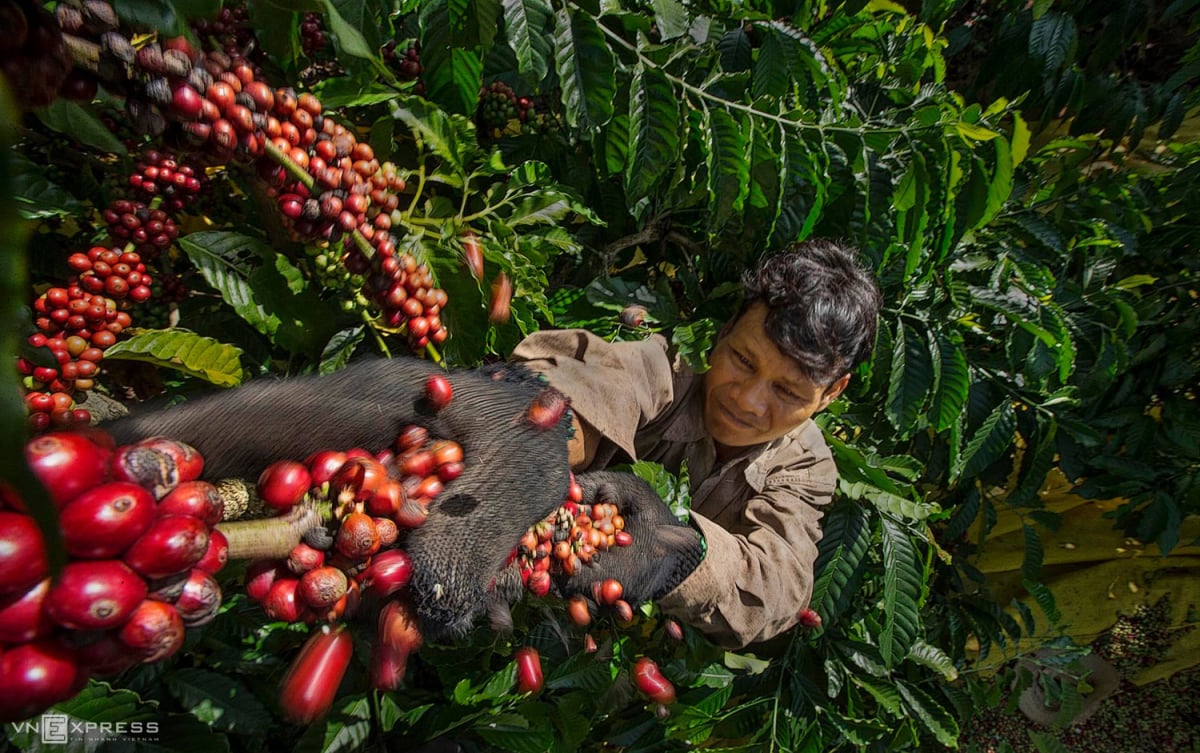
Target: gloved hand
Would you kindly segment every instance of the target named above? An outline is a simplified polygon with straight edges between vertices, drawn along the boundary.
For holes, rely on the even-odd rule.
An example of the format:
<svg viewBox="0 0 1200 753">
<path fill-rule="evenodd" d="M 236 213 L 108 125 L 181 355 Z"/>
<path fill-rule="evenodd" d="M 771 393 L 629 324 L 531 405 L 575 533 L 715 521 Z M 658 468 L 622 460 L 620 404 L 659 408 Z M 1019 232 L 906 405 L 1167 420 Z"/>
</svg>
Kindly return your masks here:
<svg viewBox="0 0 1200 753">
<path fill-rule="evenodd" d="M 583 504 L 616 503 L 625 522 L 625 530 L 632 536 L 632 545 L 625 547 L 615 547 L 594 554 L 589 565 L 579 569 L 573 576 L 560 578 L 559 589 L 564 595 L 580 594 L 592 598 L 592 585 L 610 578 L 620 581 L 623 587 L 623 599 L 633 605 L 658 599 L 672 590 L 693 572 L 704 557 L 704 542 L 699 531 L 677 519 L 650 485 L 631 473 L 599 471 L 577 475 L 576 479 L 583 491 Z"/>
<path fill-rule="evenodd" d="M 272 462 L 281 459 L 302 460 L 317 450 L 363 447 L 373 452 L 392 445 L 401 428 L 412 423 L 426 427 L 431 436 L 454 440 L 463 447 L 465 469 L 436 499 L 424 524 L 407 534 L 404 546 L 414 563 L 411 587 L 424 634 L 432 640 L 463 634 L 498 599 L 511 598 L 513 593 L 491 587 L 513 545 L 532 523 L 545 517 L 565 499 L 569 482 L 567 439 L 570 422 L 566 415 L 549 427 L 541 430 L 525 418 L 531 402 L 549 388 L 524 368 L 502 364 L 480 370 L 444 370 L 417 358 L 363 360 L 330 375 L 254 381 L 235 389 L 192 400 L 175 407 L 119 419 L 104 426 L 122 444 L 161 434 L 191 444 L 205 457 L 205 478 L 239 476 L 253 479 Z M 425 402 L 425 381 L 435 372 L 447 375 L 454 393 L 449 405 L 435 413 Z"/>
</svg>

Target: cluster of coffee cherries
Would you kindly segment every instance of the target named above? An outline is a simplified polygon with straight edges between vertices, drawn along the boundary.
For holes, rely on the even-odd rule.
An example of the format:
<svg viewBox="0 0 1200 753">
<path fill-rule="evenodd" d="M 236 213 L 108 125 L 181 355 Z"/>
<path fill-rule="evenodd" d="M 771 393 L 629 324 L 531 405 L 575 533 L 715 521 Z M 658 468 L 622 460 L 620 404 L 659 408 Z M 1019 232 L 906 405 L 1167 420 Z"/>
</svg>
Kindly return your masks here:
<svg viewBox="0 0 1200 753">
<path fill-rule="evenodd" d="M 33 302 L 36 331 L 27 341 L 35 348 L 48 348 L 55 361 L 54 365 L 40 365 L 20 357 L 17 365 L 26 382 L 30 428 L 36 432 L 44 431 L 52 425 L 65 426 L 87 422 L 91 418 L 87 411 L 74 405 L 73 393 L 93 388 L 103 353 L 132 322 L 127 303 L 147 301 L 150 297 L 152 280 L 138 254 L 98 246 L 69 256 L 68 264 L 75 273 L 64 287 L 51 287 Z"/>
<path fill-rule="evenodd" d="M 395 71 L 401 80 L 417 82 L 413 92 L 419 96 L 424 96 L 424 82 L 420 79 L 423 72 L 420 54 L 420 44 L 416 40 L 401 52 L 396 40 L 391 40 L 382 47 L 382 55 L 385 62 Z"/>
<path fill-rule="evenodd" d="M 45 540 L 22 500 L 11 488 L 0 488 L 0 687 L 0 719 L 10 722 L 26 718 L 76 694 L 91 676 L 112 676 L 142 662 L 154 662 L 175 654 L 183 644 L 185 628 L 203 625 L 214 617 L 221 603 L 221 589 L 213 576 L 225 563 L 228 555 L 224 537 L 214 527 L 223 515 L 223 501 L 213 486 L 199 480 L 204 460 L 191 446 L 160 437 L 118 447 L 105 432 L 90 430 L 48 433 L 30 440 L 23 451 L 28 464 L 56 508 L 68 561 L 55 578 L 49 577 Z"/>
<path fill-rule="evenodd" d="M 303 54 L 308 57 L 315 57 L 326 47 L 327 37 L 325 32 L 322 14 L 315 12 L 306 12 L 303 16 L 299 29 Z"/>
<path fill-rule="evenodd" d="M 204 171 L 198 171 L 191 165 L 180 161 L 170 154 L 151 149 L 143 153 L 136 164 L 135 171 L 129 176 L 128 181 L 138 200 L 145 202 L 160 201 L 159 209 L 163 211 L 164 221 L 170 221 L 166 213 L 179 212 L 199 197 L 205 182 Z M 119 215 L 133 213 L 141 218 L 136 207 L 109 207 Z M 147 238 L 154 238 L 156 227 L 146 227 Z M 146 217 L 141 223 L 144 228 L 146 223 L 156 221 L 158 217 Z M 111 229 L 113 223 L 106 217 Z"/>
<path fill-rule="evenodd" d="M 513 120 L 524 123 L 537 113 L 533 101 L 526 97 L 519 97 L 509 85 L 499 80 L 481 87 L 479 94 L 479 101 L 476 113 L 476 122 L 480 129 L 489 135 L 496 129 L 503 130 Z"/>
</svg>

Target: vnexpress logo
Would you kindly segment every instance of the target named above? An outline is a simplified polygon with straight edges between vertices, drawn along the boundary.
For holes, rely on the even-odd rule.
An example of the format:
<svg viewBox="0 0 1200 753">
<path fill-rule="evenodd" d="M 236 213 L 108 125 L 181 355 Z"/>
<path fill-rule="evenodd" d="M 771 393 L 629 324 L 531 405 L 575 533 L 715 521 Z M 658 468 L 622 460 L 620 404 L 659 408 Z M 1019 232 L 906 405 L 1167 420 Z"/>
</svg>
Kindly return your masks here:
<svg viewBox="0 0 1200 753">
<path fill-rule="evenodd" d="M 39 728 L 40 739 L 43 744 L 64 744 L 68 742 L 69 718 L 66 714 L 43 714 Z"/>
</svg>

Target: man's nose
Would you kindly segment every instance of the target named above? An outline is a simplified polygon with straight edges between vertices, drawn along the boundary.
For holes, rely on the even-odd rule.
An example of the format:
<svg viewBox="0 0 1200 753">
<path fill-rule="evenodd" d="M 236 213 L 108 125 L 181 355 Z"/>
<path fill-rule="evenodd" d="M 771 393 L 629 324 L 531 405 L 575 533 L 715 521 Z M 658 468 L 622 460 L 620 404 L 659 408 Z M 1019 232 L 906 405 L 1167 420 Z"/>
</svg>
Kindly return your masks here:
<svg viewBox="0 0 1200 753">
<path fill-rule="evenodd" d="M 755 379 L 741 381 L 733 392 L 734 400 L 739 410 L 748 415 L 761 416 L 767 412 L 767 392 L 765 382 Z"/>
</svg>

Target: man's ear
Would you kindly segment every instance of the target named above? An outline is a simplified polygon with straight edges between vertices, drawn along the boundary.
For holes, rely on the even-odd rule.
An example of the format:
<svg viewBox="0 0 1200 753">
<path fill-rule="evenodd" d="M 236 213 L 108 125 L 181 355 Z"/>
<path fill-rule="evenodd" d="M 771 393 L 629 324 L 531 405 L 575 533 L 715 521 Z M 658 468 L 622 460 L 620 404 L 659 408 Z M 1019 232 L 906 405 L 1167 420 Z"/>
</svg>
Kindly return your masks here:
<svg viewBox="0 0 1200 753">
<path fill-rule="evenodd" d="M 822 410 L 839 397 L 849 384 L 851 374 L 847 372 L 830 384 L 821 397 L 818 410 Z"/>
</svg>

